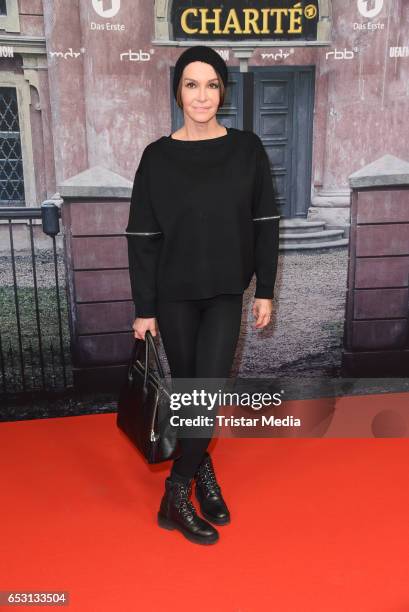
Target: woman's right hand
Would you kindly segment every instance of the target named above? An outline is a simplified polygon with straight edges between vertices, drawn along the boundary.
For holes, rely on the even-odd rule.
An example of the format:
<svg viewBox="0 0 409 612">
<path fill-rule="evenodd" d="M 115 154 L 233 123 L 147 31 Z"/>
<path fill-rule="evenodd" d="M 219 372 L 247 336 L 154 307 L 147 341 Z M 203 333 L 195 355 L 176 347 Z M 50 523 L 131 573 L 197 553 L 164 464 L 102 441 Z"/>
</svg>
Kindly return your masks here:
<svg viewBox="0 0 409 612">
<path fill-rule="evenodd" d="M 134 322 L 132 328 L 134 331 L 134 338 L 138 339 L 145 340 L 145 334 L 148 329 L 154 337 L 157 335 L 157 322 L 155 317 L 149 318 L 137 317 Z"/>
</svg>

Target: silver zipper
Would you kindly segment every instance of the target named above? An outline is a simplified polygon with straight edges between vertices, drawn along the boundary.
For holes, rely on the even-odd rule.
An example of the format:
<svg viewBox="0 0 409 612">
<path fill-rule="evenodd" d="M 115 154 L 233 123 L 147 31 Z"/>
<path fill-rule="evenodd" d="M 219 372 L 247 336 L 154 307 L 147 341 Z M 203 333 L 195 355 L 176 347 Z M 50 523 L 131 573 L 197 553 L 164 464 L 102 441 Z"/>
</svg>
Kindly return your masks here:
<svg viewBox="0 0 409 612">
<path fill-rule="evenodd" d="M 159 234 L 163 233 L 161 231 L 157 232 L 129 232 L 125 231 L 125 234 L 132 235 L 152 235 Z"/>
</svg>

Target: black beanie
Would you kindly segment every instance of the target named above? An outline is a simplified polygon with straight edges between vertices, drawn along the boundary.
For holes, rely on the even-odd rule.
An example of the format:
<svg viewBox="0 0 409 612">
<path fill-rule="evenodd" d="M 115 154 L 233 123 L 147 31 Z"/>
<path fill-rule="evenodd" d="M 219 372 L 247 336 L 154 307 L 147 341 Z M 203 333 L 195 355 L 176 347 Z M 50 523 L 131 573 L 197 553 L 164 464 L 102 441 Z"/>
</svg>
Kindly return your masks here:
<svg viewBox="0 0 409 612">
<path fill-rule="evenodd" d="M 222 58 L 215 50 L 208 46 L 200 45 L 196 45 L 185 50 L 179 57 L 175 65 L 173 81 L 173 89 L 175 98 L 176 98 L 178 85 L 185 66 L 194 61 L 201 61 L 212 65 L 220 75 L 223 82 L 226 88 L 228 77 L 228 71 L 226 63 Z"/>
</svg>

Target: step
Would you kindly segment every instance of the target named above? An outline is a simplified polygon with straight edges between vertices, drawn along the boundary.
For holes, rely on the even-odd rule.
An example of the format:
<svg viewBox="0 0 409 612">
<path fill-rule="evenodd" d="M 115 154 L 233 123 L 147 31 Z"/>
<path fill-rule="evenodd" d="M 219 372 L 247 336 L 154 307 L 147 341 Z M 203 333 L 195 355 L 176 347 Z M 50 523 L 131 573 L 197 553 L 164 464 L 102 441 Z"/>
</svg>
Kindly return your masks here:
<svg viewBox="0 0 409 612">
<path fill-rule="evenodd" d="M 288 232 L 297 233 L 302 233 L 319 231 L 325 228 L 325 221 L 307 221 L 304 219 L 281 219 L 280 222 L 280 233 L 287 234 Z"/>
<path fill-rule="evenodd" d="M 314 226 L 319 226 L 325 224 L 325 221 L 320 220 L 310 221 L 305 219 L 297 218 L 281 218 L 280 221 L 280 226 L 289 227 L 293 227 L 305 225 Z"/>
<path fill-rule="evenodd" d="M 347 246 L 349 241 L 346 238 L 324 242 L 310 242 L 290 244 L 291 243 L 279 243 L 279 250 L 305 250 L 322 249 L 326 249 L 343 246 Z"/>
<path fill-rule="evenodd" d="M 280 233 L 286 235 L 289 233 L 295 234 L 304 233 L 311 233 L 324 230 L 325 222 L 318 222 L 316 223 L 312 223 L 292 225 L 284 225 L 280 222 Z"/>
<path fill-rule="evenodd" d="M 280 241 L 284 243 L 292 243 L 296 242 L 303 243 L 311 241 L 311 240 L 320 242 L 322 241 L 324 242 L 332 239 L 334 240 L 342 237 L 344 233 L 342 229 L 335 229 L 333 230 L 323 230 L 319 232 L 295 233 L 290 233 L 279 236 Z"/>
</svg>

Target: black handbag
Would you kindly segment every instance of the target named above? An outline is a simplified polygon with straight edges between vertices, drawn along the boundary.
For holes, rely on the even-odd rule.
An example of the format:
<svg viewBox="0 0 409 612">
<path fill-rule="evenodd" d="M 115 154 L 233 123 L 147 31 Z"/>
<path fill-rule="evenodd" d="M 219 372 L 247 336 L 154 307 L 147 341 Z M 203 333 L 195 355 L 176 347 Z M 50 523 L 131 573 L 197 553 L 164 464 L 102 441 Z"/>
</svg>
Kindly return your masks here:
<svg viewBox="0 0 409 612">
<path fill-rule="evenodd" d="M 151 333 L 148 329 L 145 334 L 145 340 L 136 339 L 128 367 L 127 378 L 121 389 L 118 401 L 117 425 L 128 437 L 142 454 L 149 464 L 158 463 L 172 459 L 176 459 L 181 453 L 180 445 L 177 436 L 177 428 L 169 423 L 172 411 L 170 407 L 170 392 L 165 380 L 163 368 Z M 152 350 L 156 365 L 156 372 L 150 365 L 150 354 Z M 145 356 L 144 363 L 141 359 L 143 352 Z"/>
</svg>

